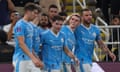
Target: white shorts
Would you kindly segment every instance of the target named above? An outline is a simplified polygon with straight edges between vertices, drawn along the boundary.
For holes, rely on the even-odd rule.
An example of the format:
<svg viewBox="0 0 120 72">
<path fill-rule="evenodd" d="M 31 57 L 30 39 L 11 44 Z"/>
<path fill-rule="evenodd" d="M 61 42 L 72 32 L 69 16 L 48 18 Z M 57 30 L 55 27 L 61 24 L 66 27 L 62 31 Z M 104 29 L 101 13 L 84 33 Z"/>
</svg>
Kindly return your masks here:
<svg viewBox="0 0 120 72">
<path fill-rule="evenodd" d="M 35 67 L 34 63 L 30 60 L 24 60 L 26 61 L 21 61 L 13 62 L 14 70 L 14 72 L 41 72 L 40 68 Z"/>
<path fill-rule="evenodd" d="M 91 72 L 92 66 L 89 64 L 83 64 L 79 66 L 78 65 L 74 65 L 76 72 L 83 72 L 81 71 L 87 72 Z M 83 67 L 80 67 L 81 66 Z M 82 69 L 81 70 L 81 68 L 82 68 Z"/>
<path fill-rule="evenodd" d="M 79 66 L 75 65 L 76 64 L 72 64 L 64 63 L 66 64 L 62 64 L 62 72 L 80 72 L 80 70 Z M 64 67 L 65 67 L 65 68 L 64 69 Z"/>
<path fill-rule="evenodd" d="M 54 69 L 50 70 L 50 72 L 56 72 L 61 72 L 61 70 L 52 70 Z M 48 70 L 41 70 L 41 72 L 49 72 Z"/>
<path fill-rule="evenodd" d="M 84 72 L 91 72 L 92 66 L 91 64 L 82 64 L 82 69 L 83 67 Z"/>
</svg>

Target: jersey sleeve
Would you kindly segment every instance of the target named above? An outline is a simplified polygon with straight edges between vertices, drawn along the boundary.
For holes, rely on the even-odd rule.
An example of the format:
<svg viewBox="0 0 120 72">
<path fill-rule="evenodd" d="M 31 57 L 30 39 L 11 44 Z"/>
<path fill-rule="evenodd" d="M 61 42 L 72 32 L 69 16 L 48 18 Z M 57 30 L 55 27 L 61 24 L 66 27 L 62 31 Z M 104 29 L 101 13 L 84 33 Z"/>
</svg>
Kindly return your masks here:
<svg viewBox="0 0 120 72">
<path fill-rule="evenodd" d="M 44 40 L 44 36 L 43 35 L 45 34 L 41 33 L 40 34 L 40 46 L 42 46 Z"/>
<path fill-rule="evenodd" d="M 20 36 L 24 36 L 24 26 L 21 25 L 23 24 L 21 24 L 17 25 L 14 29 L 15 36 L 18 36 L 16 37 Z"/>
<path fill-rule="evenodd" d="M 96 28 L 96 41 L 101 40 L 100 31 L 100 29 L 98 28 Z"/>
<path fill-rule="evenodd" d="M 64 44 L 63 42 L 64 47 L 67 47 L 67 37 L 63 32 L 64 40 Z"/>
</svg>

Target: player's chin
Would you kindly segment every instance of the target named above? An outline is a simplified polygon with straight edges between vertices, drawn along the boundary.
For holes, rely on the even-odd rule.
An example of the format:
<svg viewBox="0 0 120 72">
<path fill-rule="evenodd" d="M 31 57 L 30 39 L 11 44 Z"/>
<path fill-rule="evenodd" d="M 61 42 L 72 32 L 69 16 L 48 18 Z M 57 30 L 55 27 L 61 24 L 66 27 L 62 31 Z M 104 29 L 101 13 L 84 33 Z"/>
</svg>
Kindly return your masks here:
<svg viewBox="0 0 120 72">
<path fill-rule="evenodd" d="M 90 24 L 91 22 L 92 21 L 88 21 L 87 24 Z"/>
<path fill-rule="evenodd" d="M 57 31 L 60 31 L 61 28 L 57 28 Z"/>
</svg>

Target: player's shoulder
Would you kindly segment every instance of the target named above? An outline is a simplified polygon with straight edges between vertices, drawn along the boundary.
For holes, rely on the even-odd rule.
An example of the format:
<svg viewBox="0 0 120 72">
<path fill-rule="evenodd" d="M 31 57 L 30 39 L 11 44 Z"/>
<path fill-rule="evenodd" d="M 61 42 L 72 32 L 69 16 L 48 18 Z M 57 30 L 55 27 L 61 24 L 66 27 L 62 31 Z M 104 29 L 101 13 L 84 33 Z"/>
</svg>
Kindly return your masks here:
<svg viewBox="0 0 120 72">
<path fill-rule="evenodd" d="M 99 28 L 98 25 L 92 24 L 91 23 L 91 27 L 95 28 Z"/>
<path fill-rule="evenodd" d="M 49 29 L 44 31 L 40 34 L 42 35 L 46 35 L 50 33 L 50 30 Z"/>
<path fill-rule="evenodd" d="M 59 34 L 65 37 L 66 36 L 65 32 L 61 31 L 60 30 Z"/>
<path fill-rule="evenodd" d="M 68 29 L 68 25 L 64 25 L 63 27 L 62 25 L 61 31 L 67 31 Z"/>
<path fill-rule="evenodd" d="M 24 22 L 23 19 L 19 19 L 21 20 L 17 21 L 15 27 L 22 26 L 24 26 Z"/>
<path fill-rule="evenodd" d="M 91 27 L 96 31 L 100 31 L 100 29 L 98 25 L 91 24 Z"/>
</svg>

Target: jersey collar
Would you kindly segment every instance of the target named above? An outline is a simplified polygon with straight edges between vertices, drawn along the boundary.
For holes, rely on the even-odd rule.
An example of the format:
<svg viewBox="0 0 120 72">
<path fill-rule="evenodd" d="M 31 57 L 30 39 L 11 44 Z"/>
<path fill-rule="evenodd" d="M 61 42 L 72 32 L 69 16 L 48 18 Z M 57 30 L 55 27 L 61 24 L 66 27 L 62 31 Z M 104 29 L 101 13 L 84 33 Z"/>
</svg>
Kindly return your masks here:
<svg viewBox="0 0 120 72">
<path fill-rule="evenodd" d="M 59 31 L 57 34 L 57 36 L 50 28 L 50 32 L 56 37 L 60 36 L 59 35 Z"/>
<path fill-rule="evenodd" d="M 67 27 L 73 34 L 72 28 L 71 30 L 70 26 L 67 26 Z"/>
<path fill-rule="evenodd" d="M 87 27 L 83 24 L 80 25 L 83 26 L 85 29 L 90 30 L 92 25 L 91 26 L 91 23 L 89 28 Z"/>
</svg>

